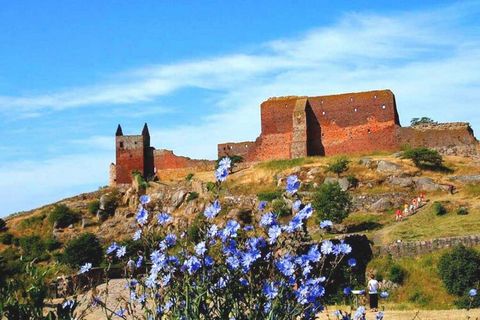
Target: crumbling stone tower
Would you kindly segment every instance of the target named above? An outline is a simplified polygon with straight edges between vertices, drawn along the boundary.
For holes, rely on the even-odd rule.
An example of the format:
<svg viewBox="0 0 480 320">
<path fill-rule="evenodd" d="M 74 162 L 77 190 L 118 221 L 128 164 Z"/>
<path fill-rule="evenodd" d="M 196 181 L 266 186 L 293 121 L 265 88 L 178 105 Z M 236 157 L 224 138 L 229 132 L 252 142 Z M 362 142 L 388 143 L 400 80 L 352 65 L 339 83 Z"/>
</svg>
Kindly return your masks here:
<svg viewBox="0 0 480 320">
<path fill-rule="evenodd" d="M 114 178 L 111 178 L 111 183 L 117 185 L 130 184 L 132 180 L 132 173 L 136 171 L 140 173 L 146 178 L 152 177 L 154 174 L 153 149 L 150 145 L 150 136 L 147 124 L 145 122 L 141 135 L 124 135 L 120 124 L 118 125 L 116 133 L 116 162 L 114 172 Z"/>
</svg>

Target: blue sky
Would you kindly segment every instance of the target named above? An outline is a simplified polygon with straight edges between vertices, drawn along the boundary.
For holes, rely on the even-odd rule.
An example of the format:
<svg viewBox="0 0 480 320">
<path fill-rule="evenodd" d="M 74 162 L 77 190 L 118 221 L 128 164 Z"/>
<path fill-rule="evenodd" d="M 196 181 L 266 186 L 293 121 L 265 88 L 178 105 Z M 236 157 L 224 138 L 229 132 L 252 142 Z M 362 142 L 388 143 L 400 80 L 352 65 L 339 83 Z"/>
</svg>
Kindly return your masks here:
<svg viewBox="0 0 480 320">
<path fill-rule="evenodd" d="M 177 154 L 210 159 L 215 158 L 217 142 L 253 140 L 260 132 L 259 104 L 270 96 L 293 95 L 316 95 L 389 88 L 395 93 L 402 124 L 407 126 L 411 117 L 428 116 L 440 121 L 469 121 L 476 133 L 480 131 L 479 97 L 480 93 L 480 2 L 419 1 L 218 1 L 98 1 L 89 6 L 83 1 L 3 1 L 0 7 L 0 189 L 0 216 L 31 208 L 108 184 L 108 164 L 114 160 L 114 134 L 117 123 L 121 123 L 126 134 L 139 133 L 145 121 L 149 123 L 154 147 L 174 149 Z"/>
</svg>

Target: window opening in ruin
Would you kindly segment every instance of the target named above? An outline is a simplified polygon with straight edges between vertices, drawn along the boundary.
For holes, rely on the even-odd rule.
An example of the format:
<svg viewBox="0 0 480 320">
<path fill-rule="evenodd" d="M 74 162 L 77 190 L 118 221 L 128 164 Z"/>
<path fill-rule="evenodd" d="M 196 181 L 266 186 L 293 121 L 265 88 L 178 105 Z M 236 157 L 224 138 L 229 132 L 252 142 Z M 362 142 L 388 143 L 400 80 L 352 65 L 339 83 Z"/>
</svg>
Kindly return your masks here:
<svg viewBox="0 0 480 320">
<path fill-rule="evenodd" d="M 374 95 L 374 99 L 378 98 L 376 97 L 378 96 Z"/>
<path fill-rule="evenodd" d="M 123 148 L 124 146 L 123 142 L 120 142 L 120 148 Z"/>
<path fill-rule="evenodd" d="M 322 115 L 325 115 L 327 113 L 324 111 L 323 110 Z"/>
<path fill-rule="evenodd" d="M 384 105 L 382 105 L 382 109 L 386 109 L 386 106 Z"/>
<path fill-rule="evenodd" d="M 248 145 L 245 145 L 245 148 L 248 148 Z"/>
<path fill-rule="evenodd" d="M 359 109 L 355 108 L 354 111 L 357 112 L 358 110 Z"/>
<path fill-rule="evenodd" d="M 370 135 L 371 132 L 371 129 L 367 129 L 367 131 Z"/>
</svg>

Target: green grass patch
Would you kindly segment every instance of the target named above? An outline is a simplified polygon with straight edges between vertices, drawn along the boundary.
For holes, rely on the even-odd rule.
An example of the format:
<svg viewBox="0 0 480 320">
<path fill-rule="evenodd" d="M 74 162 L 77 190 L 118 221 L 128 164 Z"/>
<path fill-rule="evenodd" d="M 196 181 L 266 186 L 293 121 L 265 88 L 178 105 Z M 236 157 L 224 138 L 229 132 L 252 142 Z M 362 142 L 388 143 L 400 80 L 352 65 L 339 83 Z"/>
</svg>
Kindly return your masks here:
<svg viewBox="0 0 480 320">
<path fill-rule="evenodd" d="M 472 196 L 476 197 L 480 196 L 480 184 L 466 184 L 463 188 L 466 194 Z"/>
<path fill-rule="evenodd" d="M 257 168 L 265 169 L 270 170 L 278 170 L 280 171 L 303 165 L 308 164 L 315 162 L 316 161 L 312 158 L 298 158 L 294 159 L 278 160 L 273 160 L 264 162 L 257 165 Z"/>
</svg>

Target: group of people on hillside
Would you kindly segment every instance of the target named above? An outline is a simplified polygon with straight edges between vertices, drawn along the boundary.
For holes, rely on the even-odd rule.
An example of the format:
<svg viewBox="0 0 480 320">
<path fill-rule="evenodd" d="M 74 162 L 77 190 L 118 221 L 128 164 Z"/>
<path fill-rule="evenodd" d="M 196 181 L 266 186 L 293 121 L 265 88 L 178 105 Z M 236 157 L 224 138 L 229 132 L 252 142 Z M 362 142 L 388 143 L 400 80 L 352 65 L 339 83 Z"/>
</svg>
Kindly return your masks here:
<svg viewBox="0 0 480 320">
<path fill-rule="evenodd" d="M 416 197 L 412 199 L 410 203 L 406 203 L 404 204 L 404 208 L 403 210 L 399 209 L 396 210 L 395 215 L 395 219 L 396 221 L 400 221 L 404 219 L 406 217 L 413 214 L 422 206 L 426 203 L 426 199 L 424 191 Z"/>
</svg>

